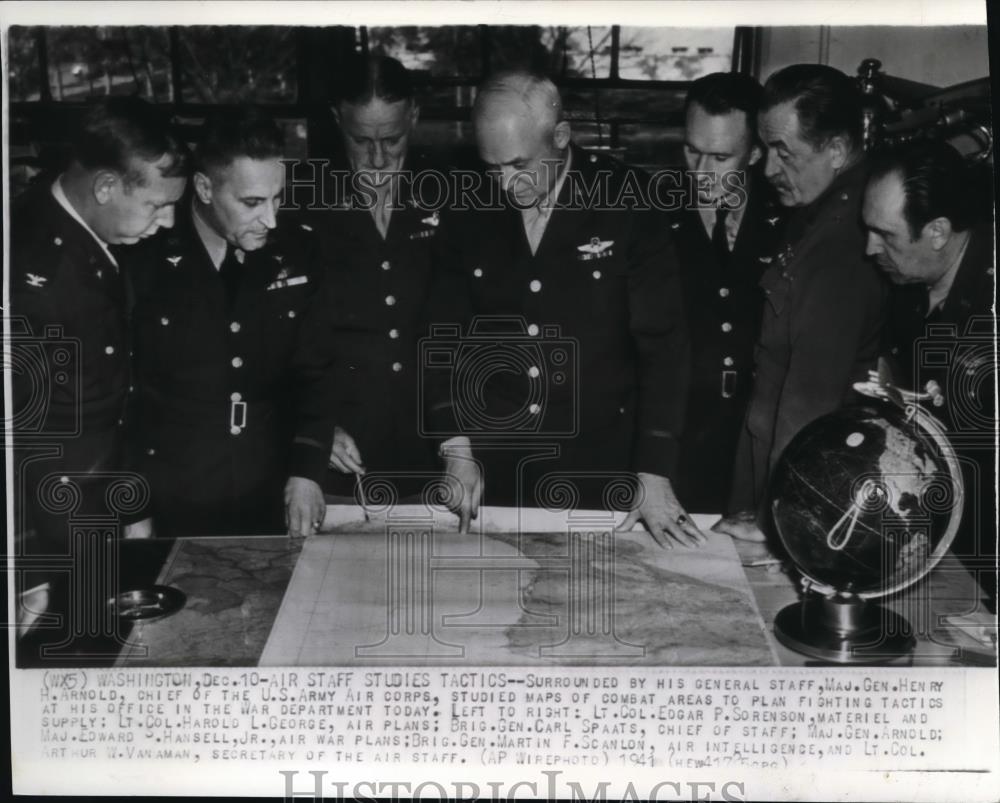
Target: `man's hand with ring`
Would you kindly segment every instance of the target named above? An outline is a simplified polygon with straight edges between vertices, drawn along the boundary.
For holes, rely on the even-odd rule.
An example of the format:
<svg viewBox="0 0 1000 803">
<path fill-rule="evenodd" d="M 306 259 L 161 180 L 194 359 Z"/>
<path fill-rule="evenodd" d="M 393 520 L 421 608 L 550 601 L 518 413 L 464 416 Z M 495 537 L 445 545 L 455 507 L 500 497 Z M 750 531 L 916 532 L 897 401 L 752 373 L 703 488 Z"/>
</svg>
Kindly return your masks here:
<svg viewBox="0 0 1000 803">
<path fill-rule="evenodd" d="M 677 498 L 668 477 L 640 472 L 637 476 L 639 481 L 639 504 L 629 514 L 617 531 L 628 531 L 641 519 L 658 545 L 664 548 L 672 548 L 672 543 L 695 547 L 703 545 L 707 538 L 687 515 Z"/>
<path fill-rule="evenodd" d="M 286 523 L 289 535 L 295 537 L 308 537 L 321 528 L 326 512 L 326 503 L 320 486 L 311 479 L 293 476 L 288 479 L 285 487 L 284 496 L 286 511 Z"/>
</svg>

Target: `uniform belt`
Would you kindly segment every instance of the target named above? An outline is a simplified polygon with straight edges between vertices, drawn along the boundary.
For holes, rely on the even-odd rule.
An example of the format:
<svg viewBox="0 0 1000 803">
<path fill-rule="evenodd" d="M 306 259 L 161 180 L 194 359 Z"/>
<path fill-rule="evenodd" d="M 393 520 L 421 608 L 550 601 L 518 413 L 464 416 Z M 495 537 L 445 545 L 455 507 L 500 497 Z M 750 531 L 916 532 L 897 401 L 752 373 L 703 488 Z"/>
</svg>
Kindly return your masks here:
<svg viewBox="0 0 1000 803">
<path fill-rule="evenodd" d="M 246 429 L 252 419 L 256 418 L 257 414 L 266 414 L 277 409 L 280 405 L 280 401 L 273 399 L 238 399 L 212 400 L 157 396 L 153 400 L 154 405 L 160 408 L 162 421 L 164 411 L 169 411 L 169 418 L 189 420 L 193 418 L 216 420 L 215 416 L 225 415 L 230 429 L 237 428 L 241 431 Z"/>
</svg>

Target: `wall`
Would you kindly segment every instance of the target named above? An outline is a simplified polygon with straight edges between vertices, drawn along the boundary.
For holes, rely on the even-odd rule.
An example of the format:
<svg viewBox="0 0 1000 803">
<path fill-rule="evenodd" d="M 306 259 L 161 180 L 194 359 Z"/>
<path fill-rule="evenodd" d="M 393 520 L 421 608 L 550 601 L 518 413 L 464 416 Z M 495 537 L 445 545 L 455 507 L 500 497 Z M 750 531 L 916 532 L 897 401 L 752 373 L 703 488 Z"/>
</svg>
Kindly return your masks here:
<svg viewBox="0 0 1000 803">
<path fill-rule="evenodd" d="M 762 45 L 760 78 L 764 80 L 777 69 L 798 62 L 816 62 L 829 64 L 853 76 L 864 58 L 878 58 L 882 63 L 884 73 L 941 87 L 989 75 L 988 39 L 986 26 L 912 27 L 874 26 L 860 27 L 765 27 Z"/>
</svg>

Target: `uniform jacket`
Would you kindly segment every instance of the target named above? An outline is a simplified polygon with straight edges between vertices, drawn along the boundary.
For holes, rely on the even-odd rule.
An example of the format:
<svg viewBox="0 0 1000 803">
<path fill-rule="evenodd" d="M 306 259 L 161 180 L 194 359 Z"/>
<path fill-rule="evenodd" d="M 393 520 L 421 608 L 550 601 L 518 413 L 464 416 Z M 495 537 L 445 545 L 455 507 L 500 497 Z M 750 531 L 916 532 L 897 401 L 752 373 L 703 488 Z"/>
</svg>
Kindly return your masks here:
<svg viewBox="0 0 1000 803">
<path fill-rule="evenodd" d="M 753 350 L 759 331 L 764 295 L 757 282 L 772 260 L 783 226 L 784 210 L 778 206 L 769 184 L 757 170 L 749 174 L 747 203 L 728 261 L 723 266 L 716 254 L 697 208 L 685 208 L 672 214 L 670 227 L 678 258 L 691 341 L 691 386 L 682 438 L 676 488 L 679 497 L 690 511 L 721 512 L 727 503 L 737 442 L 744 419 L 752 380 Z"/>
<path fill-rule="evenodd" d="M 33 526 L 51 548 L 65 549 L 65 520 L 38 509 L 38 486 L 47 475 L 57 474 L 85 488 L 81 510 L 108 515 L 104 490 L 114 479 L 106 474 L 123 470 L 122 449 L 129 365 L 125 288 L 122 275 L 93 236 L 53 198 L 50 180 L 33 187 L 15 201 L 11 212 L 10 297 L 13 365 L 13 414 L 17 449 L 15 497 L 28 517 L 19 526 Z M 51 451 L 40 459 L 35 449 Z"/>
<path fill-rule="evenodd" d="M 790 440 L 810 421 L 839 407 L 853 396 L 852 382 L 864 380 L 877 361 L 884 311 L 885 285 L 879 273 L 865 256 L 865 238 L 860 222 L 860 209 L 867 171 L 863 160 L 839 175 L 817 200 L 792 212 L 777 254 L 760 280 L 765 296 L 761 331 L 754 354 L 755 374 L 746 421 L 739 445 L 731 509 L 750 509 L 762 503 L 769 473 Z"/>
<path fill-rule="evenodd" d="M 380 234 L 369 210 L 353 202 L 362 199 L 351 195 L 336 206 L 313 213 L 308 219 L 316 231 L 325 263 L 331 266 L 318 305 L 324 313 L 315 317 L 316 330 L 307 336 L 316 346 L 317 370 L 329 370 L 333 423 L 347 431 L 355 440 L 367 470 L 393 473 L 437 469 L 438 463 L 431 440 L 422 437 L 418 340 L 428 334 L 428 310 L 434 275 L 446 257 L 447 195 L 431 207 L 416 196 L 409 182 L 401 182 L 385 239 Z M 405 170 L 417 175 L 433 168 L 425 161 L 407 159 Z M 330 491 L 343 491 L 343 478 L 331 473 L 326 482 Z"/>
<path fill-rule="evenodd" d="M 520 212 L 503 200 L 494 208 L 469 212 L 456 228 L 460 236 L 453 288 L 445 295 L 453 305 L 436 320 L 463 323 L 438 329 L 434 353 L 424 357 L 429 375 L 440 380 L 432 408 L 433 428 L 442 435 L 464 431 L 482 444 L 494 439 L 524 445 L 556 443 L 563 451 L 552 467 L 568 471 L 644 472 L 673 475 L 687 391 L 689 353 L 679 276 L 665 216 L 659 212 L 630 209 L 620 196 L 631 188 L 633 202 L 641 206 L 646 177 L 606 157 L 574 148 L 570 169 L 535 256 L 531 254 Z"/>
<path fill-rule="evenodd" d="M 936 381 L 943 397 L 942 406 L 926 405 L 929 412 L 941 420 L 962 464 L 965 484 L 965 516 L 951 550 L 965 559 L 970 568 L 981 572 L 976 579 L 995 598 L 996 515 L 995 430 L 996 366 L 994 362 L 995 320 L 992 309 L 995 297 L 995 245 L 993 228 L 987 224 L 972 229 L 971 237 L 945 302 L 927 316 L 928 292 L 924 285 L 895 286 L 891 289 L 886 334 L 886 354 L 892 366 L 895 383 L 904 388 L 922 391 L 929 380 Z"/>
<path fill-rule="evenodd" d="M 289 473 L 301 473 L 295 462 L 325 465 L 330 443 L 320 438 L 291 447 L 298 406 L 294 367 L 299 326 L 322 275 L 309 230 L 279 226 L 261 250 L 246 252 L 239 289 L 230 307 L 221 278 L 193 225 L 190 206 L 179 207 L 177 225 L 128 252 L 129 274 L 134 284 L 135 393 L 136 459 L 151 483 L 157 531 L 173 534 L 275 532 L 283 530 L 282 489 Z"/>
</svg>

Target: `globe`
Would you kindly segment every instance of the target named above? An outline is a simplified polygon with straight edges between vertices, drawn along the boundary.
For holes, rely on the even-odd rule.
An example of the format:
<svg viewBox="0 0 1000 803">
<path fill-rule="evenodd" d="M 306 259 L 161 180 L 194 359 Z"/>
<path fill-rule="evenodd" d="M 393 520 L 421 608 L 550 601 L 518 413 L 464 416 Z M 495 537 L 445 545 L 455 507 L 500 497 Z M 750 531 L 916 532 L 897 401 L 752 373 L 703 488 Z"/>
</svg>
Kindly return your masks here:
<svg viewBox="0 0 1000 803">
<path fill-rule="evenodd" d="M 854 388 L 874 398 L 874 402 L 844 408 L 813 421 L 795 436 L 778 460 L 769 486 L 770 510 L 777 535 L 802 575 L 802 600 L 779 611 L 774 622 L 777 640 L 796 651 L 834 663 L 864 663 L 894 661 L 907 657 L 915 643 L 909 623 L 897 613 L 872 602 L 873 598 L 890 595 L 915 583 L 942 559 L 957 531 L 964 499 L 961 469 L 940 423 L 916 403 L 907 403 L 898 389 L 872 382 Z"/>
<path fill-rule="evenodd" d="M 791 558 L 810 582 L 821 590 L 868 598 L 885 595 L 909 586 L 929 571 L 942 558 L 955 534 L 962 507 L 962 484 L 955 457 L 938 423 L 920 408 L 903 409 L 888 402 L 874 402 L 840 409 L 808 424 L 787 446 L 776 466 L 769 489 L 770 507 L 776 532 Z"/>
</svg>

